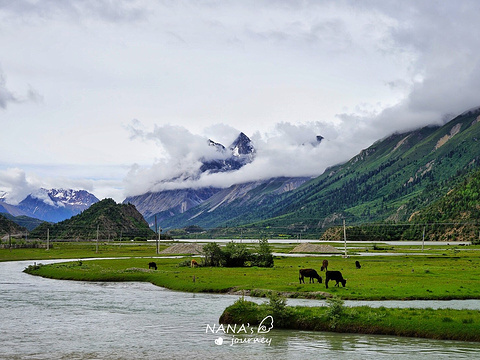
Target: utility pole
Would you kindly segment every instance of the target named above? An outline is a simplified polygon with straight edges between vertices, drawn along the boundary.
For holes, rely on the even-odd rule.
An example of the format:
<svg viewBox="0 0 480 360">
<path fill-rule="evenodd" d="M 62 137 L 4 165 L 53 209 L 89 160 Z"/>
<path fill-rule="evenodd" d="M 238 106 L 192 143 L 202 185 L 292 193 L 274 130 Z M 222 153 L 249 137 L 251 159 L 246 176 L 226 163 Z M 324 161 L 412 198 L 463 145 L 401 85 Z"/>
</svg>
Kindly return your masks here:
<svg viewBox="0 0 480 360">
<path fill-rule="evenodd" d="M 159 252 L 159 239 L 160 241 L 158 234 L 158 232 L 157 217 L 155 214 L 155 231 L 157 235 L 156 244 L 156 253 L 158 256 Z"/>
<path fill-rule="evenodd" d="M 424 250 L 425 234 L 425 225 L 423 229 L 422 242 L 422 253 Z"/>
<path fill-rule="evenodd" d="M 346 259 L 347 255 L 347 251 L 346 234 L 346 228 L 345 219 L 343 220 L 344 236 L 344 256 Z"/>
<path fill-rule="evenodd" d="M 46 250 L 49 250 L 49 228 L 47 228 L 47 245 Z"/>
<path fill-rule="evenodd" d="M 98 253 L 98 249 L 99 233 L 99 226 L 97 223 L 96 239 L 96 253 Z"/>
<path fill-rule="evenodd" d="M 158 234 L 157 249 L 157 254 L 159 254 L 159 247 L 158 245 L 161 239 L 161 232 L 162 230 L 160 226 L 159 226 L 158 230 Z"/>
</svg>

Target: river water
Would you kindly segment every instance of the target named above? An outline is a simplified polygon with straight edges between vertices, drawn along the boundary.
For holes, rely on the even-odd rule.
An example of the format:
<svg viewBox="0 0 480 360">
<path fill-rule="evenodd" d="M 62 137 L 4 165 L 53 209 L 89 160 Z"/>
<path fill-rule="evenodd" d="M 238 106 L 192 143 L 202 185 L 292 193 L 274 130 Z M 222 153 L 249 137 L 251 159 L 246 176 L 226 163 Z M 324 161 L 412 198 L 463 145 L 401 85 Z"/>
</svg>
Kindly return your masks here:
<svg viewBox="0 0 480 360">
<path fill-rule="evenodd" d="M 272 330 L 260 335 L 246 324 L 244 328 L 248 333 L 219 330 L 218 320 L 224 308 L 232 304 L 239 296 L 207 294 L 193 294 L 171 291 L 146 283 L 109 283 L 64 281 L 40 278 L 21 272 L 33 262 L 0 262 L 0 359 L 197 359 L 362 359 L 470 359 L 479 357 L 480 344 L 474 343 L 380 336 L 298 331 Z M 468 302 L 428 302 L 429 307 L 457 307 L 480 308 L 480 303 L 476 300 Z M 396 306 L 400 303 L 410 306 L 426 306 L 418 302 L 412 303 L 398 302 L 374 302 L 372 306 Z M 322 305 L 319 301 L 289 300 L 289 305 Z M 359 304 L 348 301 L 347 305 Z"/>
</svg>

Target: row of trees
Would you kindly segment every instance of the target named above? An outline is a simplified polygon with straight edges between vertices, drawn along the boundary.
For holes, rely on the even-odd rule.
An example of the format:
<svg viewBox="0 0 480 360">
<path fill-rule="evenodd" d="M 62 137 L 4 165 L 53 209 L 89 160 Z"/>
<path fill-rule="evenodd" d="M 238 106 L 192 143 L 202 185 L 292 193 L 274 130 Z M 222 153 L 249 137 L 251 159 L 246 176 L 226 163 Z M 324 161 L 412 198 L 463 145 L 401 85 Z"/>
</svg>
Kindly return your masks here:
<svg viewBox="0 0 480 360">
<path fill-rule="evenodd" d="M 254 266 L 263 267 L 273 267 L 274 263 L 273 256 L 267 239 L 265 238 L 259 240 L 258 248 L 253 251 L 248 248 L 245 244 L 233 242 L 228 243 L 225 247 L 221 248 L 218 244 L 214 242 L 203 246 L 204 260 L 205 266 L 210 266 L 219 267 L 217 266 L 234 267 Z"/>
</svg>

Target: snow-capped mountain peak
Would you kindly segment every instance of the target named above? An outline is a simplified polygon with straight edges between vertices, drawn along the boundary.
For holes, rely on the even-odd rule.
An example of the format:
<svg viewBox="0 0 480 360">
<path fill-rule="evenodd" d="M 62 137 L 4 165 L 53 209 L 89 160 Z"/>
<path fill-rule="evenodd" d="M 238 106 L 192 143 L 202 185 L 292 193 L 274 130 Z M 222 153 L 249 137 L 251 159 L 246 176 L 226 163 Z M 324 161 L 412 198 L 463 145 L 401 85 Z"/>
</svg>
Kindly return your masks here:
<svg viewBox="0 0 480 360">
<path fill-rule="evenodd" d="M 236 140 L 231 144 L 229 148 L 232 153 L 232 155 L 237 157 L 243 155 L 249 155 L 255 153 L 255 149 L 252 144 L 250 139 L 242 132 L 243 133 L 240 133 Z"/>
<path fill-rule="evenodd" d="M 215 147 L 218 153 L 218 158 L 210 159 L 201 159 L 202 165 L 200 169 L 201 173 L 208 171 L 212 173 L 225 172 L 239 169 L 248 163 L 253 161 L 255 153 L 255 149 L 250 139 L 242 132 L 228 148 L 228 151 L 223 145 L 210 140 L 209 141 L 209 145 Z"/>
<path fill-rule="evenodd" d="M 28 216 L 40 219 L 45 221 L 56 222 L 64 220 L 78 214 L 100 200 L 94 196 L 94 195 L 84 190 L 62 189 L 48 189 L 41 188 L 29 195 L 16 206 L 19 209 Z"/>
</svg>

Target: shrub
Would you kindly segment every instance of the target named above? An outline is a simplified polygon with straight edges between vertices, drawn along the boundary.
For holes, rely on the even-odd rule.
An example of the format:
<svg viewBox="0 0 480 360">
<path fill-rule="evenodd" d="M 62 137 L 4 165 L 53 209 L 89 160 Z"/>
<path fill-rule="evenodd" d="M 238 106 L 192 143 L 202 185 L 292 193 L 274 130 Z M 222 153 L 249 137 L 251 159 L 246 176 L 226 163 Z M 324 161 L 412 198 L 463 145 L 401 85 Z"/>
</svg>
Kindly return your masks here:
<svg viewBox="0 0 480 360">
<path fill-rule="evenodd" d="M 273 267 L 274 263 L 273 255 L 272 254 L 271 249 L 266 238 L 263 238 L 259 240 L 259 245 L 257 254 L 253 254 L 252 257 L 252 266 L 265 267 Z"/>
<path fill-rule="evenodd" d="M 213 242 L 214 243 L 210 243 L 203 246 L 203 250 L 205 266 L 220 266 L 223 258 L 223 254 L 221 249 L 217 243 Z"/>
<path fill-rule="evenodd" d="M 286 297 L 282 296 L 277 292 L 271 291 L 268 296 L 269 300 L 267 305 L 267 309 L 273 317 L 276 324 L 280 327 L 284 327 L 289 324 L 292 313 L 291 309 L 286 306 L 287 302 Z"/>
<path fill-rule="evenodd" d="M 237 300 L 230 306 L 226 308 L 220 317 L 219 322 L 227 324 L 231 323 L 256 324 L 260 322 L 259 315 L 259 307 L 256 303 L 249 301 L 245 300 L 243 296 Z"/>
<path fill-rule="evenodd" d="M 36 270 L 39 270 L 43 265 L 42 263 L 36 264 L 38 263 L 34 263 L 34 265 L 30 265 L 26 268 L 24 270 L 25 273 L 32 273 Z"/>
<path fill-rule="evenodd" d="M 331 328 L 335 328 L 341 316 L 344 312 L 344 301 L 340 298 L 336 296 L 332 296 L 334 297 L 328 298 L 326 300 L 328 308 L 326 312 L 326 315 L 330 323 Z"/>
<path fill-rule="evenodd" d="M 190 267 L 191 265 L 191 260 L 187 259 L 181 262 L 176 266 L 180 267 Z"/>
<path fill-rule="evenodd" d="M 252 254 L 245 244 L 233 242 L 228 243 L 223 249 L 216 243 L 210 243 L 203 246 L 204 264 L 206 266 L 245 267 L 250 260 L 252 266 L 265 267 L 273 267 L 273 257 L 267 239 L 263 239 L 259 241 L 259 246 L 258 253 Z"/>
<path fill-rule="evenodd" d="M 250 252 L 245 244 L 236 243 L 232 241 L 226 245 L 223 251 L 223 262 L 224 266 L 229 267 L 241 267 L 245 266 L 246 261 L 250 259 Z"/>
</svg>

